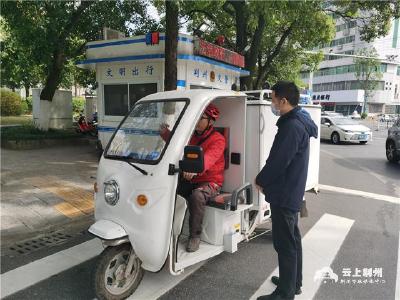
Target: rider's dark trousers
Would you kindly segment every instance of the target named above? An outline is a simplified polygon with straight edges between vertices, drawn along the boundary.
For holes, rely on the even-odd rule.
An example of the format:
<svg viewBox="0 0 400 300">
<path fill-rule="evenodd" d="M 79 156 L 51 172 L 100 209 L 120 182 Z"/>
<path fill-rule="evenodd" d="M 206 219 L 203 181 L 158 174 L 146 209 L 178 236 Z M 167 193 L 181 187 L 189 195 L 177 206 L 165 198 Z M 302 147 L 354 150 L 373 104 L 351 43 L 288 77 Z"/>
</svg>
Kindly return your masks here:
<svg viewBox="0 0 400 300">
<path fill-rule="evenodd" d="M 177 193 L 182 196 L 187 200 L 189 211 L 189 223 L 190 237 L 197 238 L 195 237 L 200 237 L 202 230 L 202 223 L 204 215 L 206 205 L 209 200 L 220 192 L 220 188 L 216 185 L 211 183 L 198 183 L 194 184 L 182 179 L 178 186 Z"/>
<path fill-rule="evenodd" d="M 301 235 L 298 226 L 298 213 L 281 207 L 271 205 L 272 233 L 273 243 L 274 247 L 278 254 L 279 274 L 279 284 L 277 288 L 281 294 L 288 298 L 294 298 L 295 292 L 296 289 L 302 286 L 302 252 Z"/>
</svg>

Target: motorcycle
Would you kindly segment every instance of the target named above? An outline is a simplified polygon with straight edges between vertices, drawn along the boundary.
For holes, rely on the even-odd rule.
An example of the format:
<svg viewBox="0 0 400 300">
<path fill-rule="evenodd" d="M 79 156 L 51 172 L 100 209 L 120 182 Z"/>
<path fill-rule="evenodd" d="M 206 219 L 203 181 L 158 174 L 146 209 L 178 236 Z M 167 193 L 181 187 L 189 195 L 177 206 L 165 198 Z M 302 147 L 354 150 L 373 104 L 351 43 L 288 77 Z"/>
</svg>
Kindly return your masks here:
<svg viewBox="0 0 400 300">
<path fill-rule="evenodd" d="M 76 132 L 84 134 L 89 134 L 90 136 L 94 136 L 94 137 L 98 135 L 97 127 L 97 123 L 94 119 L 92 122 L 87 122 L 86 117 L 81 113 L 78 118 L 77 123 Z"/>
</svg>

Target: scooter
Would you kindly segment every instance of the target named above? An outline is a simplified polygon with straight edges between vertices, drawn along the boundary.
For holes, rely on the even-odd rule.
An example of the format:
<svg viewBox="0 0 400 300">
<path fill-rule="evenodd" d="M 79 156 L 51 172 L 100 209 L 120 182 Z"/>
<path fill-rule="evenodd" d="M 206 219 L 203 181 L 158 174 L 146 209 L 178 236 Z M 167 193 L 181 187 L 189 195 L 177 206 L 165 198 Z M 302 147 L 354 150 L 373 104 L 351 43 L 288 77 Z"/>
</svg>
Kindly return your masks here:
<svg viewBox="0 0 400 300">
<path fill-rule="evenodd" d="M 101 239 L 105 248 L 100 255 L 95 271 L 95 293 L 99 299 L 123 299 L 135 292 L 142 279 L 144 271 L 158 272 L 167 264 L 171 275 L 179 275 L 188 267 L 224 252 L 235 253 L 238 249 L 238 243 L 250 240 L 256 233 L 255 229 L 270 221 L 270 209 L 262 194 L 251 184 L 260 168 L 261 160 L 250 151 L 246 151 L 250 135 L 246 133 L 248 122 L 256 122 L 263 131 L 267 129 L 265 120 L 262 124 L 255 118 L 246 120 L 247 103 L 245 94 L 237 92 L 216 90 L 191 90 L 165 92 L 149 95 L 138 101 L 117 128 L 105 149 L 99 164 L 95 189 L 95 223 L 89 228 L 89 232 Z M 189 235 L 187 206 L 186 200 L 176 193 L 180 172 L 201 173 L 204 168 L 204 155 L 201 146 L 187 146 L 197 123 L 207 105 L 212 102 L 219 108 L 221 117 L 214 125 L 226 138 L 224 183 L 221 194 L 210 200 L 206 207 L 199 251 L 191 253 L 186 252 L 185 247 Z M 167 124 L 172 133 L 166 142 L 160 135 L 160 124 Z"/>
<path fill-rule="evenodd" d="M 93 121 L 94 122 L 87 122 L 86 117 L 82 114 L 81 113 L 77 122 L 77 126 L 76 131 L 79 133 L 86 134 L 86 133 L 92 136 L 97 136 L 97 122 Z"/>
</svg>

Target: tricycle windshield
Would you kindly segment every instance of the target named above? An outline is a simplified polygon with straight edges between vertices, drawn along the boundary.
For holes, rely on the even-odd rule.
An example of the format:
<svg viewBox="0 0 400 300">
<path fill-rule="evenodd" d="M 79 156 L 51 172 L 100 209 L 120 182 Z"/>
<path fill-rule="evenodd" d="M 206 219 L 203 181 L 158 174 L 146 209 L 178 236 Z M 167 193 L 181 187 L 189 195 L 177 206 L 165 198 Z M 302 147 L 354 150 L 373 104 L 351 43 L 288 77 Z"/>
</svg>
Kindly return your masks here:
<svg viewBox="0 0 400 300">
<path fill-rule="evenodd" d="M 141 163 L 148 164 L 155 164 L 160 161 L 169 141 L 173 135 L 178 124 L 189 102 L 189 99 L 179 99 L 173 100 L 169 99 L 165 100 L 145 101 L 136 103 L 129 114 L 121 123 L 105 151 L 105 157 L 117 159 L 127 159 Z M 169 137 L 165 138 L 160 135 L 161 128 L 167 128 Z"/>
</svg>

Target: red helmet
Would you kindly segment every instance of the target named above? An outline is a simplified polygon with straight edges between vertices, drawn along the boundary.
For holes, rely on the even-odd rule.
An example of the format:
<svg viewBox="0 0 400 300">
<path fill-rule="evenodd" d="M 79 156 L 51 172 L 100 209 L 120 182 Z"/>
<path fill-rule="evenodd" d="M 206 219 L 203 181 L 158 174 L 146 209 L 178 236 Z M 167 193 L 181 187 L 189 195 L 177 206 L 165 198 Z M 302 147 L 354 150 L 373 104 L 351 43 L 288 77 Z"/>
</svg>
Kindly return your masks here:
<svg viewBox="0 0 400 300">
<path fill-rule="evenodd" d="M 209 104 L 205 110 L 205 114 L 214 120 L 217 120 L 219 117 L 220 113 L 218 108 L 213 104 Z"/>
</svg>

